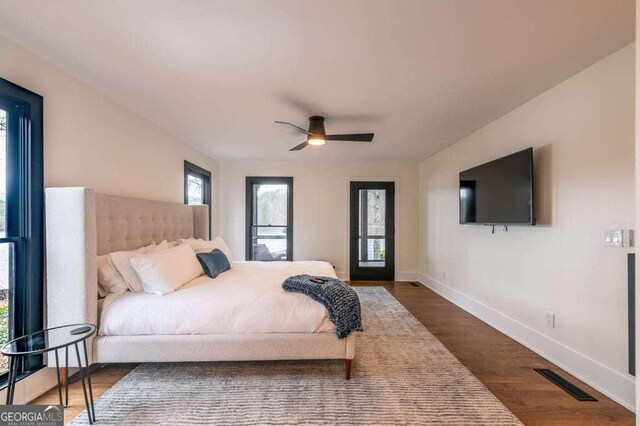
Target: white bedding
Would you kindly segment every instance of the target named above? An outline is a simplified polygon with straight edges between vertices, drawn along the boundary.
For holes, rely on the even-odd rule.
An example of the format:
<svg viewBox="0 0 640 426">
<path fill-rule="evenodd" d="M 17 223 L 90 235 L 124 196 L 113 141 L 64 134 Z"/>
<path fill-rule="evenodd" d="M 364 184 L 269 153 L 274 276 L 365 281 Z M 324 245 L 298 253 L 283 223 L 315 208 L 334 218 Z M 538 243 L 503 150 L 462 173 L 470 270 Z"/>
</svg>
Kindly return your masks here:
<svg viewBox="0 0 640 426">
<path fill-rule="evenodd" d="M 193 280 L 174 292 L 163 296 L 152 294 L 128 292 L 122 295 L 110 294 L 104 301 L 102 307 L 99 334 L 113 336 L 150 335 L 227 334 L 262 333 L 311 333 L 332 332 L 336 329 L 329 319 L 324 306 L 305 295 L 285 292 L 281 286 L 283 280 L 291 275 L 306 274 L 336 277 L 333 267 L 328 262 L 308 261 L 291 262 L 234 262 L 230 270 L 213 279 L 204 275 Z"/>
</svg>

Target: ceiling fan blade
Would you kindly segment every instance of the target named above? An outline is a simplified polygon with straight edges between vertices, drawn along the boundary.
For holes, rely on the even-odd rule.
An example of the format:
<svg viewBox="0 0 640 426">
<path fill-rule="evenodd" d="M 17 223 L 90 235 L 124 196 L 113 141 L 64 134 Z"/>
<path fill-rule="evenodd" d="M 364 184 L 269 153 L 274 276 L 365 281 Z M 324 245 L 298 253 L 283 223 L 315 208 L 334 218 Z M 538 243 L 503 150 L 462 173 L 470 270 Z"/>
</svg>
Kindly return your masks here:
<svg viewBox="0 0 640 426">
<path fill-rule="evenodd" d="M 308 141 L 307 143 L 306 141 L 296 146 L 289 150 L 292 151 L 296 151 L 300 150 L 304 148 L 308 145 Z"/>
<path fill-rule="evenodd" d="M 347 134 L 327 135 L 325 140 L 340 141 L 345 141 L 366 142 L 372 142 L 374 135 L 373 133 L 363 133 L 361 134 Z"/>
<path fill-rule="evenodd" d="M 307 131 L 307 130 L 298 126 L 288 122 L 276 121 L 274 123 L 286 125 L 291 127 L 297 130 L 302 133 L 306 134 L 307 135 L 311 135 L 311 133 Z"/>
</svg>

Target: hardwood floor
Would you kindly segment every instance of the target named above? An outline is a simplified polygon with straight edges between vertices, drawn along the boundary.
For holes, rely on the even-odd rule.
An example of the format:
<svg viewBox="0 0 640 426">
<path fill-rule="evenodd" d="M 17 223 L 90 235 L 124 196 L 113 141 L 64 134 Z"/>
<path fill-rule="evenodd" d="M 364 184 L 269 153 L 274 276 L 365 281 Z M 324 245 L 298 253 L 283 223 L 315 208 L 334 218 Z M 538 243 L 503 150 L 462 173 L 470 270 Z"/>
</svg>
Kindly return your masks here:
<svg viewBox="0 0 640 426">
<path fill-rule="evenodd" d="M 386 282 L 374 282 L 360 283 L 352 282 L 351 285 L 381 285 L 388 290 L 437 338 L 504 404 L 526 425 L 580 425 L 635 424 L 635 417 L 633 413 L 544 359 L 535 353 L 423 286 L 414 287 L 410 283 Z M 579 402 L 535 372 L 532 368 L 550 368 L 596 398 L 599 402 Z"/>
<path fill-rule="evenodd" d="M 634 414 L 526 348 L 426 288 L 402 282 L 350 282 L 353 286 L 376 285 L 385 287 L 427 328 L 501 401 L 526 425 L 602 425 L 613 424 L 632 425 L 636 423 Z M 579 402 L 533 371 L 533 368 L 550 368 L 597 398 L 599 402 Z M 96 369 L 93 373 L 94 394 L 96 399 L 136 366 L 115 364 Z M 65 411 L 65 421 L 70 422 L 84 407 L 81 384 L 77 381 L 70 385 L 70 406 Z M 53 389 L 32 402 L 40 404 L 57 403 L 57 391 Z M 97 410 L 98 421 L 101 414 Z"/>
<path fill-rule="evenodd" d="M 117 382 L 135 368 L 138 364 L 106 364 L 92 367 L 91 372 L 92 385 L 94 400 L 97 399 L 108 390 Z M 80 413 L 85 409 L 85 404 L 81 384 L 77 374 L 70 377 L 69 392 L 69 405 L 64 411 L 64 416 L 65 424 L 69 423 Z M 59 404 L 57 386 L 50 390 L 39 397 L 30 402 L 30 404 Z M 97 424 L 100 424 L 99 413 L 96 409 Z"/>
</svg>

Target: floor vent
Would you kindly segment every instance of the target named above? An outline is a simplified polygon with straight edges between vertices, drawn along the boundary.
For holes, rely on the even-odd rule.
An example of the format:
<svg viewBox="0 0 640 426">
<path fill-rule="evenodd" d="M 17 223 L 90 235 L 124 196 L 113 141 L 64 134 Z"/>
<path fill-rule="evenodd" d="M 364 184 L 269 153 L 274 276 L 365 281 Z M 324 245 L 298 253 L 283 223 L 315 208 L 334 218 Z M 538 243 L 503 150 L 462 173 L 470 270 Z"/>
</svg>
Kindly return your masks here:
<svg viewBox="0 0 640 426">
<path fill-rule="evenodd" d="M 410 284 L 415 287 L 419 287 L 420 286 L 419 284 L 415 282 L 411 282 Z"/>
<path fill-rule="evenodd" d="M 537 369 L 537 368 L 533 370 L 540 374 L 572 396 L 576 399 L 580 401 L 598 401 L 598 400 L 565 379 L 556 373 L 549 369 Z"/>
</svg>

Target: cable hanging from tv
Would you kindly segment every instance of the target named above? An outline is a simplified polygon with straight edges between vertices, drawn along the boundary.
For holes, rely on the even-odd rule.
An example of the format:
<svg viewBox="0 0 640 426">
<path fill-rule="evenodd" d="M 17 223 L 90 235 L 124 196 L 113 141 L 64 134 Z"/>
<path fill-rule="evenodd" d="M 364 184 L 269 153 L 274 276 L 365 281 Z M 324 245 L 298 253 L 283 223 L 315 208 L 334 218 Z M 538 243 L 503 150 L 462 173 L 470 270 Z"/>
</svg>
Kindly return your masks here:
<svg viewBox="0 0 640 426">
<path fill-rule="evenodd" d="M 495 229 L 496 225 L 494 224 L 491 225 L 492 228 L 491 233 L 494 234 L 495 234 Z M 506 225 L 503 225 L 503 230 L 504 232 L 508 232 L 508 225 L 504 224 Z"/>
</svg>

